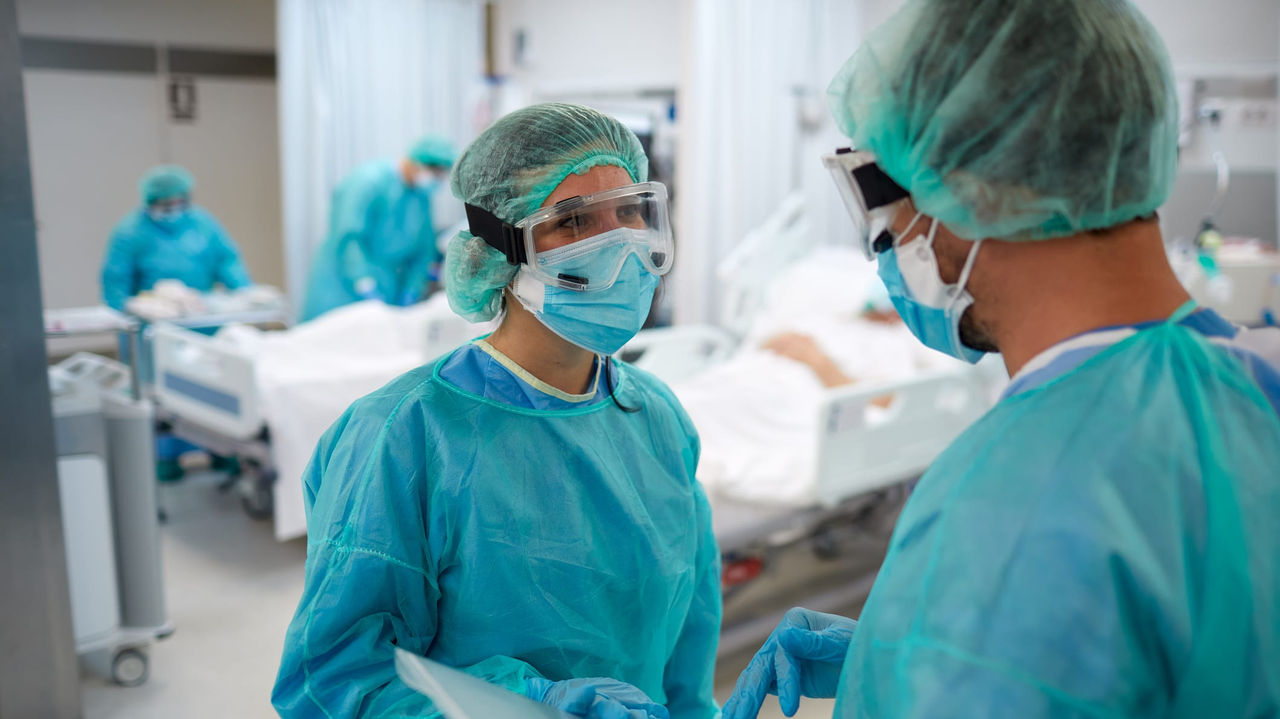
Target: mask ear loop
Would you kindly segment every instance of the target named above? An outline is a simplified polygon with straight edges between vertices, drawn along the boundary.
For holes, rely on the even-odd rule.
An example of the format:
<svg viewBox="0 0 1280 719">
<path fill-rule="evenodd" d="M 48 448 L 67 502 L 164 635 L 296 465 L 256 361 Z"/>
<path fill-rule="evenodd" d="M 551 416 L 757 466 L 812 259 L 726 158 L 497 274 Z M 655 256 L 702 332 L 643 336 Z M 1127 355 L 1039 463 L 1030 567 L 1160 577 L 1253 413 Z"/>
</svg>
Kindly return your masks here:
<svg viewBox="0 0 1280 719">
<path fill-rule="evenodd" d="M 949 289 L 950 299 L 946 312 L 950 314 L 963 295 L 967 294 L 965 287 L 973 269 L 982 240 L 980 239 L 975 241 L 969 253 L 957 283 Z M 965 346 L 960 336 L 960 317 L 956 317 L 950 328 L 952 335 L 952 343 L 957 349 Z M 970 295 L 969 306 L 972 306 L 972 296 Z"/>
<path fill-rule="evenodd" d="M 960 276 L 954 288 L 951 302 L 952 306 L 958 299 L 961 294 L 965 292 L 965 287 L 970 276 L 983 240 L 980 239 L 975 241 L 967 257 Z"/>
<path fill-rule="evenodd" d="M 909 236 L 910 231 L 923 216 L 922 212 L 917 211 L 911 220 L 901 233 L 896 236 L 894 240 L 894 247 L 896 248 L 901 242 L 903 237 Z M 931 229 L 929 237 L 930 241 L 932 240 L 933 232 Z M 933 221 L 936 225 L 936 220 Z"/>
</svg>

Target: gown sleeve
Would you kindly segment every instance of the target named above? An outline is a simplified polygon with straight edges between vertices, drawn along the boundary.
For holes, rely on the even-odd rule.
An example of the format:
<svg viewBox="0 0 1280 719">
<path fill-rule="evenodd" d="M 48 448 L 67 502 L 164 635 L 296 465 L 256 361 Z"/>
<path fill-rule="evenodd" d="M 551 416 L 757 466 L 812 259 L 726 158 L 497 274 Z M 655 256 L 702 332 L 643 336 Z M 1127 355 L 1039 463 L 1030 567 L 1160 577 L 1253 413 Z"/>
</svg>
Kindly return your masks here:
<svg viewBox="0 0 1280 719">
<path fill-rule="evenodd" d="M 288 631 L 282 661 L 271 699 L 282 717 L 434 717 L 431 701 L 405 685 L 396 675 L 393 656 L 396 647 L 425 656 L 437 632 L 440 591 L 435 558 L 428 543 L 424 468 L 421 433 L 415 443 L 414 422 L 386 412 L 361 412 L 359 401 L 326 433 L 304 476 L 308 513 L 308 552 L 304 593 Z M 492 657 L 463 670 L 519 692 L 529 676 L 539 676 L 528 664 L 508 657 Z"/>
<path fill-rule="evenodd" d="M 104 259 L 101 276 L 103 302 L 117 311 L 123 311 L 127 300 L 136 293 L 136 261 L 133 236 L 122 227 L 118 226 L 112 232 Z"/>
<path fill-rule="evenodd" d="M 233 290 L 250 286 L 252 281 L 245 265 L 238 247 L 218 221 L 211 216 L 207 218 L 211 236 L 217 248 L 217 266 L 215 272 L 215 280 L 223 285 L 228 289 Z"/>
<path fill-rule="evenodd" d="M 338 281 L 343 292 L 356 299 L 367 299 L 374 298 L 387 301 L 388 280 L 370 258 L 370 244 L 374 239 L 370 232 L 370 223 L 380 196 L 377 184 L 366 178 L 364 181 L 345 183 L 336 190 L 334 194 L 330 233 L 331 240 L 330 249 L 337 254 Z M 372 294 L 357 287 L 357 282 L 366 277 L 374 279 L 377 284 Z"/>
<path fill-rule="evenodd" d="M 437 279 L 436 274 L 441 258 L 437 245 L 437 238 L 432 226 L 432 218 L 429 210 L 422 234 L 422 245 L 419 251 L 406 269 L 400 289 L 400 296 L 391 299 L 399 304 L 407 306 L 416 303 L 426 296 L 430 282 Z"/>
</svg>

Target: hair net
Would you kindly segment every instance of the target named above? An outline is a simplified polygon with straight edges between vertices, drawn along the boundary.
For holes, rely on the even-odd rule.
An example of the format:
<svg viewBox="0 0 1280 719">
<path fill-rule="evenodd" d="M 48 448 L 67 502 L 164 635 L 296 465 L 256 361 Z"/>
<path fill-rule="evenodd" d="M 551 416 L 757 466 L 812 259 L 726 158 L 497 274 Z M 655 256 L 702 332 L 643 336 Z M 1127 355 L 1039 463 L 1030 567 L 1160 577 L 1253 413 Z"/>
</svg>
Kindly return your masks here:
<svg viewBox="0 0 1280 719">
<path fill-rule="evenodd" d="M 858 148 L 874 152 L 884 172 L 909 191 L 917 207 L 963 238 L 1039 239 L 1111 227 L 1151 213 L 1166 200 L 1176 171 L 1178 123 L 1176 94 L 1166 49 L 1150 23 L 1126 0 L 912 0 L 874 32 L 834 78 L 828 91 L 836 122 Z"/>
<path fill-rule="evenodd" d="M 144 204 L 150 204 L 154 202 L 190 194 L 195 184 L 193 176 L 185 169 L 176 165 L 161 165 L 152 168 L 145 173 L 139 184 L 140 195 Z"/>
<path fill-rule="evenodd" d="M 496 317 L 502 306 L 501 289 L 509 283 L 517 272 L 517 266 L 509 265 L 504 254 L 489 245 L 482 239 L 466 231 L 461 231 L 450 240 L 446 251 L 443 272 L 443 280 L 448 301 L 454 312 L 471 322 L 484 322 Z"/>
<path fill-rule="evenodd" d="M 619 121 L 590 108 L 562 103 L 547 103 L 524 108 L 499 119 L 464 150 L 452 174 L 452 192 L 459 200 L 487 210 L 506 222 L 516 223 L 537 209 L 564 179 L 573 173 L 582 174 L 596 166 L 613 165 L 625 169 L 636 183 L 648 179 L 648 161 L 637 137 Z M 471 321 L 491 320 L 501 308 L 501 289 L 514 277 L 517 267 L 507 264 L 505 256 L 465 230 L 452 239 L 446 251 L 444 272 L 447 297 L 454 311 Z"/>
<path fill-rule="evenodd" d="M 453 165 L 456 155 L 453 144 L 445 138 L 437 135 L 427 135 L 414 144 L 409 151 L 409 158 L 419 164 L 426 166 L 434 166 L 449 167 Z"/>
</svg>

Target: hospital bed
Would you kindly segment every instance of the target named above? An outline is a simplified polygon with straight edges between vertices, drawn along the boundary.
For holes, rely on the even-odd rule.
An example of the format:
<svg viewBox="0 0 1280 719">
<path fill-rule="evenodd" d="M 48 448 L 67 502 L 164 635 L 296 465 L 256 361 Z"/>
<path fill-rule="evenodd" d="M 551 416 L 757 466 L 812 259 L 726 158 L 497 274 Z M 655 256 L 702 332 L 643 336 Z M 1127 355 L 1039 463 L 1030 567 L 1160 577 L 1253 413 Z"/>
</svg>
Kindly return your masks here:
<svg viewBox="0 0 1280 719">
<path fill-rule="evenodd" d="M 249 516 L 274 519 L 277 539 L 284 540 L 305 534 L 305 519 L 300 482 L 276 482 L 280 475 L 298 480 L 321 433 L 353 400 L 487 330 L 487 326 L 471 324 L 453 314 L 441 293 L 416 308 L 390 308 L 372 301 L 342 308 L 293 329 L 287 346 L 285 333 L 257 333 L 247 330 L 232 342 L 226 334 L 211 337 L 167 322 L 154 325 L 155 396 L 158 416 L 169 424 L 174 434 L 219 455 L 239 457 L 243 472 L 234 481 Z"/>
<path fill-rule="evenodd" d="M 822 593 L 802 598 L 805 605 L 818 610 L 836 612 L 865 599 L 893 522 L 888 522 L 879 533 L 858 528 L 864 515 L 897 511 L 905 500 L 909 485 L 921 476 L 935 457 L 991 405 L 992 384 L 1000 369 L 987 364 L 980 368 L 935 371 L 897 382 L 856 384 L 829 390 L 814 409 L 817 416 L 812 467 L 798 460 L 794 472 L 780 481 L 806 483 L 802 501 L 780 502 L 760 497 L 743 497 L 707 488 L 713 511 L 713 528 L 722 554 L 726 615 L 719 653 L 724 657 L 755 645 L 781 620 L 781 613 L 799 599 L 761 613 L 756 599 L 745 599 L 745 613 L 736 611 L 732 601 L 738 593 L 749 593 L 775 562 L 781 562 L 800 545 L 806 545 L 818 560 L 836 561 L 859 550 L 873 556 L 860 573 Z M 683 332 L 674 337 L 654 336 L 661 359 L 653 366 L 660 376 L 673 367 L 670 377 L 697 381 L 697 363 L 710 363 L 725 352 L 723 345 L 708 349 L 713 333 L 699 339 L 696 332 Z M 878 399 L 893 397 L 887 409 L 875 406 Z M 675 356 L 681 351 L 689 352 L 684 363 Z"/>
</svg>

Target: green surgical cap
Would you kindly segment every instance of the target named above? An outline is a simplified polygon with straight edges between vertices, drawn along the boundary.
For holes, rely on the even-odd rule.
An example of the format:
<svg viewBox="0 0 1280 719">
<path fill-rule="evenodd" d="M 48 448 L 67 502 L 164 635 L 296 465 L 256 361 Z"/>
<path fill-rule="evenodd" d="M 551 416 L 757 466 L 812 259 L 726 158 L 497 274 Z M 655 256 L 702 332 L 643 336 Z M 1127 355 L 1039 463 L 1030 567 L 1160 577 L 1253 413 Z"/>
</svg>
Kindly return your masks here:
<svg viewBox="0 0 1280 719">
<path fill-rule="evenodd" d="M 451 183 L 453 195 L 465 203 L 480 207 L 513 224 L 535 211 L 565 178 L 606 164 L 626 169 L 634 183 L 647 181 L 649 162 L 637 137 L 618 120 L 586 107 L 560 103 L 547 103 L 521 109 L 498 120 L 466 148 L 453 171 Z M 472 321 L 491 320 L 501 308 L 501 290 L 513 277 L 517 268 L 506 263 L 505 256 L 465 230 L 451 241 L 446 251 L 444 275 L 447 296 L 454 311 Z"/>
<path fill-rule="evenodd" d="M 430 135 L 421 139 L 413 145 L 409 152 L 409 158 L 421 165 L 427 166 L 452 167 L 456 154 L 452 143 L 443 137 L 435 135 Z"/>
<path fill-rule="evenodd" d="M 598 165 L 613 165 L 626 169 L 635 183 L 647 181 L 648 161 L 637 137 L 618 120 L 587 107 L 560 103 L 546 103 L 525 108 L 502 117 L 465 149 L 452 176 L 453 194 L 465 203 L 481 207 L 510 223 L 515 223 L 536 210 L 570 173 L 582 174 Z"/>
<path fill-rule="evenodd" d="M 176 165 L 160 165 L 152 168 L 145 173 L 139 184 L 139 191 L 144 205 L 181 196 L 190 195 L 195 184 L 193 176 L 185 169 Z"/>
<path fill-rule="evenodd" d="M 828 91 L 835 120 L 856 148 L 874 152 L 882 169 L 909 192 L 917 208 L 964 238 L 1042 239 L 1111 227 L 1153 213 L 1168 197 L 1176 171 L 1178 126 L 1176 93 L 1167 52 L 1153 27 L 1128 0 L 911 0 L 895 15 L 875 31 L 837 74 Z"/>
</svg>

